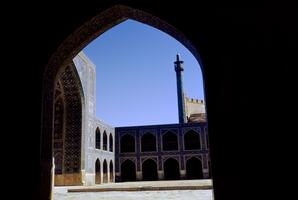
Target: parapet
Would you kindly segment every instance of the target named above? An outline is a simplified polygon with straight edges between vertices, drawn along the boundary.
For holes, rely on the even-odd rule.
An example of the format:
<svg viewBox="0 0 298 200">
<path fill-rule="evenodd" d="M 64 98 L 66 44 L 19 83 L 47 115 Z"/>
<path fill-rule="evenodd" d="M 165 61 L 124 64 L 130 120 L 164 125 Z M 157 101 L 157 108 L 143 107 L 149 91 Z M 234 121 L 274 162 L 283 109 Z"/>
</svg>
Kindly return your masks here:
<svg viewBox="0 0 298 200">
<path fill-rule="evenodd" d="M 193 103 L 204 104 L 204 100 L 200 99 L 197 99 L 185 97 L 186 101 L 186 102 Z"/>
</svg>

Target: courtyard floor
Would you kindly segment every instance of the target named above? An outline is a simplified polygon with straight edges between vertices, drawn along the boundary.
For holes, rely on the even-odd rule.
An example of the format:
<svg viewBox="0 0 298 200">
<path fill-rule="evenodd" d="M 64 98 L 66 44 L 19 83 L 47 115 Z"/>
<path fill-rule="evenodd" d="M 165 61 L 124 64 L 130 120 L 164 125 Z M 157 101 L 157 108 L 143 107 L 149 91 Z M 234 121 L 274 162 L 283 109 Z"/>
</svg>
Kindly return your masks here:
<svg viewBox="0 0 298 200">
<path fill-rule="evenodd" d="M 177 181 L 152 181 L 134 182 L 114 183 L 102 184 L 94 186 L 87 187 L 81 186 L 57 187 L 54 188 L 54 200 L 96 200 L 100 199 L 107 200 L 141 200 L 152 200 L 152 199 L 156 200 L 160 199 L 169 200 L 213 200 L 213 194 L 212 189 L 195 189 L 187 190 L 187 187 L 199 186 L 211 186 L 212 184 L 211 180 L 181 180 Z M 127 189 L 143 188 L 147 188 L 150 187 L 154 187 L 158 189 L 154 191 L 125 191 Z M 162 190 L 169 187 L 174 188 L 180 188 L 184 190 Z M 88 189 L 100 189 L 96 192 L 92 192 L 93 191 Z M 107 192 L 106 193 L 105 189 L 112 190 Z M 73 191 L 77 192 L 68 192 L 68 190 Z"/>
</svg>

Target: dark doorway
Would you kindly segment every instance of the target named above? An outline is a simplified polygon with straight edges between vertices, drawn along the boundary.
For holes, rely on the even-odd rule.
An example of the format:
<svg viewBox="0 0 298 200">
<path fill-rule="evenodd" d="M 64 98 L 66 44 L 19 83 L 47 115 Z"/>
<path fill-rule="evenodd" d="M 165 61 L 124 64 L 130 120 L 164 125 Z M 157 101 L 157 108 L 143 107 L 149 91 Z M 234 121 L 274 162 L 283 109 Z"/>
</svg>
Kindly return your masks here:
<svg viewBox="0 0 298 200">
<path fill-rule="evenodd" d="M 107 151 L 107 136 L 106 131 L 104 131 L 103 136 L 103 150 Z"/>
<path fill-rule="evenodd" d="M 164 163 L 164 176 L 165 180 L 179 180 L 180 178 L 180 174 L 179 165 L 178 161 L 172 158 L 167 159 Z"/>
<path fill-rule="evenodd" d="M 147 133 L 143 135 L 141 141 L 141 150 L 142 152 L 151 151 L 156 151 L 156 138 L 153 134 L 149 133 Z"/>
<path fill-rule="evenodd" d="M 101 137 L 100 139 L 101 136 L 99 128 L 97 128 L 96 131 L 96 149 L 100 149 L 100 143 Z"/>
<path fill-rule="evenodd" d="M 147 160 L 143 162 L 142 166 L 143 180 L 145 181 L 149 181 L 158 180 L 157 167 L 157 165 L 155 161 L 151 159 L 147 159 Z"/>
<path fill-rule="evenodd" d="M 131 160 L 128 160 L 124 161 L 121 165 L 121 179 L 123 182 L 126 181 L 136 181 L 136 168 L 134 162 L 131 161 Z"/>
<path fill-rule="evenodd" d="M 135 140 L 133 136 L 128 134 L 124 135 L 121 139 L 121 152 L 135 152 Z"/>
<path fill-rule="evenodd" d="M 96 173 L 95 178 L 95 184 L 100 184 L 101 182 L 101 174 L 100 163 L 99 159 L 97 159 L 95 165 L 95 175 Z"/>
<path fill-rule="evenodd" d="M 188 160 L 187 159 L 186 165 L 186 169 L 187 179 L 203 179 L 202 166 L 201 160 L 197 158 L 193 157 Z"/>
<path fill-rule="evenodd" d="M 191 130 L 186 133 L 185 132 L 184 139 L 185 150 L 190 150 L 199 149 L 201 148 L 200 141 L 200 134 L 194 131 L 195 130 Z"/>
<path fill-rule="evenodd" d="M 111 159 L 110 163 L 110 167 L 109 165 L 110 171 L 110 182 L 114 182 L 114 178 L 113 167 L 113 163 Z"/>
<path fill-rule="evenodd" d="M 111 133 L 110 132 L 109 139 L 109 151 L 112 152 L 113 152 L 113 137 Z"/>
<path fill-rule="evenodd" d="M 107 162 L 108 161 L 104 160 L 103 165 L 103 183 L 107 183 L 108 181 L 108 175 Z"/>
<path fill-rule="evenodd" d="M 172 132 L 167 132 L 167 133 L 163 135 L 162 139 L 163 149 L 164 150 L 168 151 L 169 150 L 178 150 L 178 139 L 176 134 Z"/>
</svg>

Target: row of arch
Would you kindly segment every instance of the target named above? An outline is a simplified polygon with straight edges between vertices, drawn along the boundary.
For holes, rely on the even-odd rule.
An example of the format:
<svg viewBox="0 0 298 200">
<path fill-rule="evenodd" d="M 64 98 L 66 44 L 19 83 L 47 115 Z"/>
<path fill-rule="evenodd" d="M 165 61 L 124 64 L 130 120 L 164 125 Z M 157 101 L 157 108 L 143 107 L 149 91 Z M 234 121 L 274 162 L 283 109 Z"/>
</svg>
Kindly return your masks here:
<svg viewBox="0 0 298 200">
<path fill-rule="evenodd" d="M 168 159 L 164 161 L 163 168 L 163 179 L 168 180 L 177 180 L 181 179 L 180 168 L 179 163 L 176 159 L 172 158 L 168 158 Z M 202 164 L 201 160 L 195 157 L 192 157 L 186 161 L 186 179 L 202 179 L 203 177 L 203 173 Z M 150 158 L 145 160 L 142 164 L 142 179 L 145 181 L 152 181 L 160 179 L 158 178 L 157 162 Z M 126 159 L 121 165 L 121 180 L 124 181 L 136 181 L 136 166 L 134 162 L 129 159 Z"/>
<path fill-rule="evenodd" d="M 99 159 L 97 159 L 95 163 L 95 184 L 99 184 L 103 183 L 114 182 L 114 169 L 112 160 L 110 160 L 109 165 L 108 167 L 108 164 L 105 158 L 101 166 L 101 164 Z M 102 166 L 102 170 L 101 168 Z"/>
<path fill-rule="evenodd" d="M 111 132 L 109 135 L 109 145 L 108 142 L 108 137 L 106 131 L 103 132 L 103 140 L 101 144 L 101 134 L 99 128 L 97 128 L 95 132 L 95 148 L 98 149 L 103 149 L 101 150 L 107 151 L 109 149 L 110 152 L 113 152 L 113 137 Z"/>
<path fill-rule="evenodd" d="M 197 132 L 193 130 L 188 130 L 184 135 L 184 150 L 196 150 L 201 149 L 201 142 L 200 133 Z M 171 131 L 169 131 L 162 135 L 162 150 L 167 151 L 178 150 L 179 146 L 178 139 L 178 135 Z M 157 151 L 157 145 L 156 147 L 157 141 L 156 136 L 152 133 L 145 133 L 141 138 L 141 151 L 144 152 L 153 151 Z M 121 152 L 135 152 L 135 136 L 128 134 L 123 135 L 120 140 L 121 145 L 120 146 Z"/>
</svg>

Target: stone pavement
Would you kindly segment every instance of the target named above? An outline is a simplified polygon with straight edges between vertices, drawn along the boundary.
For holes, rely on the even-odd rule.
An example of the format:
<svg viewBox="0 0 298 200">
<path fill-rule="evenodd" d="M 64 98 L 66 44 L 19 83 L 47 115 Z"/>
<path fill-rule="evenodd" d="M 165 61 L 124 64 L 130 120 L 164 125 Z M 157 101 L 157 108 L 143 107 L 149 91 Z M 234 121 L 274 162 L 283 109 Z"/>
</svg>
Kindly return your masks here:
<svg viewBox="0 0 298 200">
<path fill-rule="evenodd" d="M 171 200 L 213 200 L 213 194 L 212 189 L 194 190 L 188 190 L 184 187 L 203 186 L 212 186 L 212 180 L 181 180 L 179 181 L 161 181 L 135 182 L 117 183 L 103 184 L 94 186 L 86 187 L 80 186 L 58 187 L 54 187 L 54 200 L 93 200 L 97 199 L 112 200 L 135 200 L 139 199 L 146 200 L 158 199 Z M 117 189 L 114 191 L 106 192 L 103 190 L 98 190 L 101 192 L 91 192 L 87 190 L 87 192 L 68 192 L 68 190 L 79 189 L 88 189 L 86 188 L 101 189 Z M 132 188 L 147 188 L 153 186 L 159 188 L 159 190 L 151 191 L 136 191 L 132 190 L 128 191 L 119 191 L 119 189 Z M 170 190 L 160 191 L 160 188 L 169 187 L 176 187 L 178 186 L 185 189 L 181 190 Z"/>
</svg>

